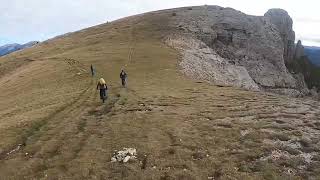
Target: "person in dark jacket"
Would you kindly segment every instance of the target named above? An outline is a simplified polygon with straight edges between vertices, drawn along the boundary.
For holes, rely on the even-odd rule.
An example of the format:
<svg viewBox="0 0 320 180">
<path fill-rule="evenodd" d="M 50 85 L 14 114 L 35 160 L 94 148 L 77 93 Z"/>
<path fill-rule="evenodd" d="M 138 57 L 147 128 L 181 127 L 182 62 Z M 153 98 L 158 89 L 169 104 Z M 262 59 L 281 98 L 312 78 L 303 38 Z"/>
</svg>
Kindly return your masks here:
<svg viewBox="0 0 320 180">
<path fill-rule="evenodd" d="M 107 92 L 108 88 L 104 79 L 102 78 L 101 77 L 97 85 L 97 90 L 100 90 L 100 98 L 103 102 L 104 103 L 107 97 Z"/>
<path fill-rule="evenodd" d="M 95 69 L 91 63 L 91 68 L 90 66 L 92 76 L 95 76 Z"/>
<path fill-rule="evenodd" d="M 120 77 L 122 84 L 123 87 L 126 87 L 126 85 L 127 81 L 126 83 L 127 75 L 126 73 L 123 69 L 120 74 Z"/>
</svg>

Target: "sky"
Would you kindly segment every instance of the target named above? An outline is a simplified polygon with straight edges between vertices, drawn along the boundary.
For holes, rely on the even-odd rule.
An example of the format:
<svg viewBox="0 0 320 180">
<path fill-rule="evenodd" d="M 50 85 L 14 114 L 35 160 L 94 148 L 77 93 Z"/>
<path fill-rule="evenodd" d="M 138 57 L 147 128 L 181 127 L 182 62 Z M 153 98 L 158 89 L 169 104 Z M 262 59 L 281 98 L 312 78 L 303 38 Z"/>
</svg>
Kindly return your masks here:
<svg viewBox="0 0 320 180">
<path fill-rule="evenodd" d="M 247 14 L 263 16 L 268 9 L 275 8 L 281 8 L 286 10 L 293 19 L 294 23 L 294 29 L 296 33 L 296 38 L 302 40 L 304 45 L 315 46 L 320 46 L 320 4 L 319 0 L 222 0 L 129 0 L 39 0 L 0 0 L 0 46 L 9 43 L 24 43 L 35 40 L 42 41 L 60 35 L 107 22 L 120 18 L 145 12 L 176 7 L 200 5 L 218 5 L 224 7 L 231 7 Z"/>
</svg>

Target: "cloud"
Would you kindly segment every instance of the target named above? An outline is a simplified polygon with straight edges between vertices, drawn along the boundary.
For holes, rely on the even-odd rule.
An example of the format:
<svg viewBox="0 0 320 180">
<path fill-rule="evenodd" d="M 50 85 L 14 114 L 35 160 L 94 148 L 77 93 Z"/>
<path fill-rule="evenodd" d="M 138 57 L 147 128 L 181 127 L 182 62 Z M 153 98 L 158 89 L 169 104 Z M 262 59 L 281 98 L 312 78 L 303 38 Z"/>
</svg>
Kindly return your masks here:
<svg viewBox="0 0 320 180">
<path fill-rule="evenodd" d="M 127 15 L 130 11 L 123 6 L 123 3 L 108 3 L 108 1 L 89 0 L 91 1 L 83 0 L 72 1 L 54 0 L 29 0 L 27 1 L 15 0 L 5 2 L 1 2 L 0 11 L 0 22 L 1 26 L 0 31 L 1 36 L 7 37 L 9 39 L 16 37 L 22 41 L 29 40 L 32 38 L 43 40 L 49 37 L 64 33 L 81 29 L 86 27 L 105 22 L 111 19 L 114 19 L 123 15 Z"/>
<path fill-rule="evenodd" d="M 316 46 L 320 47 L 320 35 L 316 34 L 304 34 L 306 35 L 297 34 L 296 41 L 301 40 L 303 45 L 312 46 Z"/>
<path fill-rule="evenodd" d="M 320 38 L 309 38 L 311 37 L 307 38 L 309 37 L 305 37 L 301 39 L 303 40 L 310 41 L 318 43 L 320 43 Z"/>
<path fill-rule="evenodd" d="M 0 35 L 8 39 L 12 39 L 22 43 L 33 40 L 44 40 L 54 36 L 81 29 L 103 23 L 123 17 L 153 10 L 182 6 L 185 4 L 196 4 L 196 1 L 190 1 L 189 3 L 185 3 L 185 1 L 175 1 L 165 0 L 159 1 L 137 0 L 123 0 L 119 1 L 109 0 L 79 0 L 75 1 L 69 0 L 30 0 L 26 1 L 18 0 L 7 1 L 1 2 L 0 11 Z"/>
<path fill-rule="evenodd" d="M 316 46 L 320 47 L 320 38 L 313 38 L 303 37 L 302 39 L 301 37 L 302 44 L 310 46 Z"/>
<path fill-rule="evenodd" d="M 320 23 L 320 19 L 318 18 L 303 17 L 299 17 L 295 19 L 297 22 L 310 23 Z"/>
<path fill-rule="evenodd" d="M 304 23 L 311 22 L 318 22 L 319 19 L 313 17 L 319 17 L 318 7 L 319 3 L 315 0 L 309 0 L 307 4 L 300 1 L 282 0 L 270 0 L 266 1 L 246 0 L 239 1 L 237 0 L 163 0 L 159 1 L 149 0 L 120 0 L 116 1 L 112 0 L 30 0 L 26 1 L 20 0 L 7 0 L 1 2 L 0 11 L 0 36 L 8 40 L 0 40 L 0 44 L 7 41 L 14 41 L 20 43 L 24 43 L 33 40 L 43 40 L 69 32 L 78 30 L 127 16 L 155 10 L 178 7 L 185 6 L 200 5 L 209 4 L 218 5 L 226 7 L 231 7 L 252 15 L 262 15 L 270 8 L 277 7 L 286 9 L 293 18 L 297 22 L 295 26 L 297 34 L 304 36 L 311 33 L 320 33 L 320 32 L 314 32 L 316 28 L 305 28 Z M 247 7 L 250 3 L 250 8 Z"/>
</svg>

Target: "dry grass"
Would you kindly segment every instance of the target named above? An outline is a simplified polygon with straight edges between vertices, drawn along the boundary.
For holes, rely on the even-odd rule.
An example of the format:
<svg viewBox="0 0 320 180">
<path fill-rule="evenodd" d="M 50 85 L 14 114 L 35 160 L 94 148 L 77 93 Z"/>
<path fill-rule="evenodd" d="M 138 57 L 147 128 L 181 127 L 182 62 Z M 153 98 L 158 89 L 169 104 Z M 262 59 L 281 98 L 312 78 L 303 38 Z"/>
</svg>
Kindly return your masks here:
<svg viewBox="0 0 320 180">
<path fill-rule="evenodd" d="M 78 32 L 62 38 L 45 42 L 38 46 L 0 59 L 0 139 L 0 174 L 3 179 L 207 179 L 211 177 L 219 179 L 295 179 L 311 177 L 319 178 L 319 145 L 318 128 L 319 103 L 311 100 L 290 99 L 282 96 L 244 91 L 228 87 L 219 87 L 186 79 L 178 70 L 179 54 L 162 43 L 162 36 L 167 32 L 166 23 L 173 13 L 169 11 L 151 15 L 133 17 Z M 96 79 L 90 77 L 88 70 L 91 63 L 95 65 L 100 76 L 105 78 L 110 88 L 108 102 L 103 106 L 99 101 L 95 87 Z M 113 151 L 124 147 L 133 147 L 138 149 L 138 160 L 127 164 L 109 162 Z M 129 76 L 127 89 L 120 88 L 119 73 L 124 66 Z M 294 149 L 286 148 L 277 141 L 284 142 L 298 141 L 302 146 Z M 284 152 L 289 150 L 289 156 L 272 159 L 272 153 L 279 149 Z M 304 153 L 311 153 L 315 158 L 310 162 L 306 162 L 298 156 Z M 305 108 L 305 114 L 298 114 L 294 111 Z M 314 127 L 304 126 L 305 123 L 314 124 Z M 20 144 L 19 150 L 9 153 Z"/>
</svg>

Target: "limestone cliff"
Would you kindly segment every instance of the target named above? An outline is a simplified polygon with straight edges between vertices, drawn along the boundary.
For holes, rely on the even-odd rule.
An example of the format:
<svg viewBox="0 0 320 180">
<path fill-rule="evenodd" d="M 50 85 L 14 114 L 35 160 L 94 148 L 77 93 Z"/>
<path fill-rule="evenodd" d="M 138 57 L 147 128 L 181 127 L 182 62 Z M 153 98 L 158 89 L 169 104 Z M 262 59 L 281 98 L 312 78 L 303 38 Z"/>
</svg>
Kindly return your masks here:
<svg viewBox="0 0 320 180">
<path fill-rule="evenodd" d="M 217 6 L 204 6 L 175 11 L 170 23 L 172 27 L 179 30 L 175 34 L 168 37 L 167 42 L 170 46 L 174 47 L 182 52 L 183 58 L 181 64 L 183 71 L 188 75 L 197 79 L 202 79 L 217 84 L 222 84 L 234 86 L 252 90 L 269 90 L 287 93 L 288 91 L 292 95 L 298 95 L 305 90 L 305 87 L 301 87 L 302 82 L 289 73 L 285 65 L 285 59 L 290 59 L 294 53 L 294 33 L 292 30 L 292 21 L 289 15 L 283 10 L 274 10 L 268 11 L 265 16 L 250 16 L 230 8 L 224 8 Z"/>
<path fill-rule="evenodd" d="M 283 52 L 284 59 L 286 62 L 292 60 L 294 56 L 295 46 L 295 33 L 292 28 L 293 24 L 292 18 L 289 15 L 285 10 L 279 9 L 270 9 L 264 16 L 270 20 L 272 24 L 276 25 L 276 27 L 278 30 L 281 36 L 283 42 L 284 54 Z"/>
</svg>

